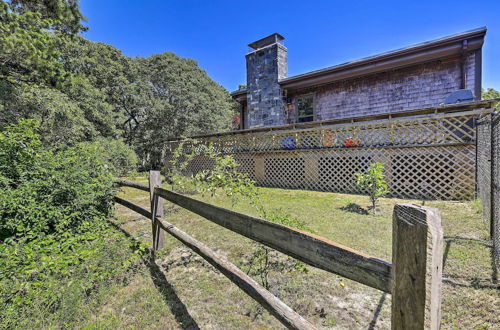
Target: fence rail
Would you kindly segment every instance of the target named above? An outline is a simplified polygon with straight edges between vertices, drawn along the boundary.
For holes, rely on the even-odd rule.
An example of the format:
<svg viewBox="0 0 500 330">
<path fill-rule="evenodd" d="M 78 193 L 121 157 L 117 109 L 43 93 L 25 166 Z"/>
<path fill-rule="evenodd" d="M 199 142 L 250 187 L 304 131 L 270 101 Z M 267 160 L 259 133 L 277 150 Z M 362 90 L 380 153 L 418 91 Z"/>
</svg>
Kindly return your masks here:
<svg viewBox="0 0 500 330">
<path fill-rule="evenodd" d="M 207 219 L 223 227 L 302 261 L 309 265 L 329 271 L 385 292 L 390 292 L 391 285 L 390 280 L 390 273 L 391 267 L 390 263 L 377 259 L 323 238 L 306 232 L 239 213 L 216 206 L 160 188 L 156 188 L 155 193 L 167 200 Z"/>
<path fill-rule="evenodd" d="M 392 294 L 392 329 L 412 328 L 417 329 L 439 329 L 440 316 L 442 269 L 442 244 L 443 236 L 440 217 L 436 209 L 409 204 L 396 204 L 393 215 L 393 264 L 369 256 L 316 235 L 225 209 L 161 188 L 158 171 L 151 171 L 149 186 L 126 180 L 117 180 L 118 185 L 150 192 L 151 212 L 119 197 L 115 198 L 116 202 L 152 220 L 153 240 L 153 251 L 162 247 L 162 233 L 166 232 L 173 236 L 197 253 L 219 270 L 246 293 L 258 302 L 286 326 L 293 329 L 310 329 L 315 327 L 232 264 L 198 241 L 158 216 L 163 210 L 162 198 L 203 217 L 223 227 L 289 255 L 311 265 Z"/>
<path fill-rule="evenodd" d="M 155 221 L 160 228 L 180 241 L 201 256 L 213 266 L 254 299 L 258 302 L 290 329 L 314 329 L 315 327 L 255 281 L 241 270 L 214 251 L 173 225 L 160 218 L 155 218 Z M 121 198 L 115 197 L 116 202 L 148 218 L 152 217 L 151 212 L 139 206 Z"/>
</svg>

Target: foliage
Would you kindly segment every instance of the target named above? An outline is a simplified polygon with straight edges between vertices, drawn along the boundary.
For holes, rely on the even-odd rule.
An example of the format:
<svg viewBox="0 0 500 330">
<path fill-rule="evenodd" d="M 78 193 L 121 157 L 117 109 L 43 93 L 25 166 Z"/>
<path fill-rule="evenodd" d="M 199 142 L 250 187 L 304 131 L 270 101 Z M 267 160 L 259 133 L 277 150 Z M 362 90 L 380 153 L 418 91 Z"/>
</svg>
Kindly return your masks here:
<svg viewBox="0 0 500 330">
<path fill-rule="evenodd" d="M 78 0 L 12 0 L 0 2 L 0 64 L 0 78 L 12 84 L 33 83 L 44 83 L 50 86 L 55 86 L 63 81 L 67 77 L 67 73 L 63 69 L 61 61 L 60 44 L 67 40 L 73 35 L 84 29 L 81 22 L 84 18 L 79 9 Z"/>
<path fill-rule="evenodd" d="M 104 43 L 92 42 L 79 36 L 63 44 L 61 50 L 64 70 L 68 72 L 77 73 L 68 83 L 66 93 L 83 108 L 89 121 L 93 123 L 100 135 L 107 137 L 115 137 L 119 135 L 126 137 L 131 132 L 127 130 L 128 124 L 127 118 L 135 118 L 137 109 L 144 110 L 149 106 L 144 96 L 145 92 L 138 76 L 135 61 L 123 55 L 120 50 Z M 127 140 L 130 144 L 133 140 Z"/>
<path fill-rule="evenodd" d="M 10 0 L 8 2 L 12 11 L 22 14 L 25 14 L 29 12 L 37 12 L 45 19 L 50 19 L 55 22 L 51 27 L 51 29 L 63 32 L 69 34 L 74 34 L 86 30 L 81 23 L 85 18 L 80 11 L 79 6 L 79 0 Z"/>
<path fill-rule="evenodd" d="M 71 230 L 86 222 L 107 218 L 112 213 L 113 180 L 112 175 L 100 155 L 105 151 L 99 145 L 91 144 L 77 145 L 64 151 L 54 152 L 43 149 L 40 137 L 37 132 L 37 122 L 32 120 L 25 120 L 16 125 L 7 126 L 0 134 L 0 239 L 5 238 L 29 240 L 40 235 Z"/>
<path fill-rule="evenodd" d="M 163 143 L 166 139 L 208 133 L 230 129 L 234 103 L 231 99 L 229 93 L 221 86 L 209 78 L 206 72 L 198 67 L 196 61 L 179 57 L 172 53 L 167 52 L 146 58 L 139 58 L 137 62 L 141 79 L 149 86 L 148 94 L 153 101 L 145 113 L 138 116 L 139 123 L 136 134 L 136 143 L 138 155 L 142 158 L 147 158 L 152 168 L 157 168 L 161 163 L 161 154 Z"/>
<path fill-rule="evenodd" d="M 98 138 L 95 142 L 82 144 L 85 145 L 91 146 L 95 144 L 102 150 L 100 156 L 105 164 L 111 166 L 115 175 L 120 176 L 124 176 L 136 170 L 138 163 L 138 159 L 133 149 L 120 139 Z"/>
<path fill-rule="evenodd" d="M 100 137 L 111 138 L 123 138 L 125 142 L 133 147 L 140 159 L 143 168 L 157 168 L 161 162 L 161 148 L 165 139 L 186 135 L 208 133 L 230 129 L 231 117 L 235 104 L 226 90 L 209 78 L 205 71 L 199 68 L 196 61 L 179 57 L 172 53 L 159 54 L 146 58 L 129 58 L 111 45 L 87 40 L 76 33 L 85 29 L 82 24 L 84 18 L 80 12 L 77 0 L 1 0 L 0 5 L 0 127 L 15 123 L 22 118 L 39 119 L 44 145 L 61 150 L 83 141 L 93 141 Z"/>
<path fill-rule="evenodd" d="M 171 186 L 172 190 L 180 193 L 189 194 L 194 192 L 198 189 L 195 186 L 196 184 L 193 179 L 192 173 L 187 173 L 187 169 L 190 162 L 196 155 L 194 143 L 194 141 L 190 139 L 184 139 L 173 152 L 171 158 L 168 163 L 169 164 L 168 169 L 164 174 L 167 181 Z M 192 144 L 190 150 L 185 146 L 188 144 Z"/>
<path fill-rule="evenodd" d="M 6 328 L 71 328 L 86 315 L 82 312 L 90 303 L 99 306 L 99 291 L 104 292 L 112 285 L 126 282 L 131 270 L 134 270 L 140 255 L 145 251 L 145 247 L 125 238 L 114 228 L 103 222 L 85 222 L 76 233 L 66 232 L 40 236 L 28 242 L 15 242 L 0 244 L 0 323 Z M 48 326 L 48 322 L 54 325 Z"/>
<path fill-rule="evenodd" d="M 233 206 L 240 201 L 250 204 L 257 212 L 259 216 L 268 221 L 305 231 L 314 232 L 311 228 L 307 227 L 306 223 L 298 219 L 281 209 L 267 209 L 262 202 L 259 192 L 254 182 L 245 174 L 238 171 L 239 165 L 231 155 L 220 155 L 211 142 L 208 146 L 199 145 L 193 140 L 184 140 L 174 151 L 170 164 L 169 171 L 166 176 L 173 188 L 184 189 L 189 186 L 192 192 L 209 193 L 212 197 L 221 192 L 232 201 Z M 250 257 L 250 262 L 248 273 L 259 277 L 263 286 L 269 288 L 268 276 L 273 266 L 278 263 L 270 261 L 270 254 L 272 250 L 259 243 L 253 242 L 257 248 Z M 194 175 L 186 171 L 190 161 L 197 155 L 202 155 L 213 162 L 213 168 L 201 171 Z M 280 271 L 298 270 L 304 272 L 308 271 L 303 262 L 295 261 L 291 268 L 283 267 Z M 190 145 L 188 149 L 185 144 Z"/>
<path fill-rule="evenodd" d="M 10 84 L 14 84 L 39 81 L 53 86 L 60 82 L 64 75 L 60 61 L 58 60 L 60 53 L 57 49 L 58 39 L 54 32 L 49 31 L 55 22 L 50 19 L 44 19 L 40 13 L 34 12 L 26 12 L 22 15 L 16 12 L 12 11 L 8 4 L 2 1 L 0 3 L 0 64 L 0 79 L 4 80 Z"/>
<path fill-rule="evenodd" d="M 73 328 L 81 314 L 81 309 L 98 291 L 123 276 L 136 259 L 129 247 L 144 251 L 126 240 L 105 222 L 112 215 L 113 174 L 123 175 L 136 168 L 137 157 L 131 147 L 140 152 L 142 165 L 148 167 L 157 166 L 161 157 L 161 140 L 183 134 L 206 133 L 228 128 L 233 104 L 226 90 L 211 80 L 195 61 L 178 57 L 170 53 L 148 58 L 134 59 L 123 55 L 121 51 L 109 45 L 88 41 L 77 33 L 85 30 L 78 0 L 1 0 L 0 5 L 0 324 L 8 328 Z M 43 323 L 48 319 L 57 319 L 54 324 Z"/>
<path fill-rule="evenodd" d="M 44 145 L 64 148 L 81 141 L 89 141 L 99 135 L 108 136 L 117 136 L 116 122 L 108 123 L 114 117 L 109 105 L 99 101 L 103 98 L 99 90 L 91 88 L 90 84 L 86 83 L 86 77 L 75 70 L 64 66 L 64 62 L 67 58 L 64 50 L 75 44 L 75 33 L 83 29 L 80 22 L 83 18 L 78 7 L 78 0 L 15 0 L 7 2 L 0 1 L 0 105 L 2 125 L 15 123 L 22 118 L 38 119 L 41 124 Z"/>
<path fill-rule="evenodd" d="M 372 208 L 374 212 L 378 203 L 379 198 L 385 195 L 389 192 L 387 184 L 385 180 L 384 169 L 384 163 L 371 163 L 369 167 L 365 173 L 355 173 L 357 182 L 357 186 L 368 193 L 372 204 Z"/>
<path fill-rule="evenodd" d="M 36 119 L 40 124 L 39 132 L 44 145 L 57 149 L 62 149 L 68 146 L 71 146 L 83 140 L 96 135 L 95 129 L 89 121 L 85 118 L 85 114 L 80 108 L 77 103 L 72 100 L 65 94 L 55 89 L 33 85 L 22 85 L 15 89 L 9 96 L 9 100 L 5 100 L 6 111 L 0 112 L 0 121 L 6 123 L 15 123 L 24 118 Z"/>
<path fill-rule="evenodd" d="M 273 209 L 267 212 L 266 220 L 286 226 L 294 228 L 299 229 L 312 233 L 314 233 L 313 229 L 307 226 L 306 222 L 303 221 L 291 215 L 287 212 L 281 208 Z"/>
<path fill-rule="evenodd" d="M 250 274 L 259 276 L 260 279 L 263 286 L 268 289 L 270 288 L 269 277 L 271 270 L 276 270 L 282 272 L 289 272 L 295 270 L 306 273 L 309 271 L 305 264 L 302 261 L 294 260 L 293 264 L 274 262 L 271 259 L 271 249 L 261 244 L 253 242 L 257 247 L 250 258 L 249 268 L 247 272 Z M 276 223 L 293 228 L 298 229 L 312 233 L 315 231 L 308 227 L 306 223 L 280 208 L 269 210 L 264 215 L 265 220 Z M 258 267 L 253 268 L 254 264 Z M 260 203 L 263 210 L 265 209 Z"/>
<path fill-rule="evenodd" d="M 56 319 L 57 327 L 70 327 L 80 318 L 79 307 L 93 299 L 93 294 L 117 281 L 124 281 L 126 273 L 139 257 L 131 251 L 145 252 L 143 247 L 125 238 L 106 221 L 112 213 L 113 181 L 113 166 L 110 160 L 102 157 L 113 157 L 112 163 L 121 170 L 126 170 L 136 160 L 128 147 L 121 141 L 100 140 L 96 143 L 80 143 L 60 151 L 47 150 L 41 141 L 38 122 L 34 120 L 21 120 L 19 124 L 6 126 L 0 133 L 0 323 L 9 327 L 33 327 L 25 320 Z"/>
<path fill-rule="evenodd" d="M 486 99 L 484 100 L 491 99 L 500 99 L 500 92 L 492 88 L 488 88 L 487 90 L 482 89 L 482 99 Z M 500 110 L 500 105 L 499 103 L 496 107 L 497 110 Z"/>
<path fill-rule="evenodd" d="M 194 181 L 199 183 L 199 191 L 203 193 L 208 191 L 213 197 L 220 189 L 227 196 L 233 200 L 233 204 L 237 202 L 239 198 L 244 198 L 249 202 L 263 215 L 266 213 L 260 202 L 257 190 L 253 181 L 245 174 L 238 171 L 239 165 L 233 157 L 229 155 L 222 155 L 215 151 L 214 145 L 211 143 L 206 147 L 202 146 L 197 148 L 199 154 L 203 154 L 207 157 L 212 160 L 214 164 L 212 169 L 199 172 L 194 176 Z"/>
</svg>

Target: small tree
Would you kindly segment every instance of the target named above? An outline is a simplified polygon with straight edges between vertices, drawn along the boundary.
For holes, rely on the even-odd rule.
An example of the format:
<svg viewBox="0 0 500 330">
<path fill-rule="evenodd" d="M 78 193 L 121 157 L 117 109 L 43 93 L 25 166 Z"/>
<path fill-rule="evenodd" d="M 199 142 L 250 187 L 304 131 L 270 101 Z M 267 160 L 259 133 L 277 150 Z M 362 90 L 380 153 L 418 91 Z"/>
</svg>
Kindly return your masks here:
<svg viewBox="0 0 500 330">
<path fill-rule="evenodd" d="M 258 216 L 268 221 L 314 233 L 312 229 L 308 227 L 306 223 L 294 217 L 282 209 L 269 209 L 262 203 L 261 196 L 254 182 L 245 174 L 238 171 L 239 163 L 230 155 L 222 155 L 212 143 L 207 146 L 198 143 L 194 140 L 189 140 L 190 148 L 186 148 L 183 142 L 172 153 L 169 170 L 165 176 L 177 190 L 187 187 L 193 187 L 193 192 L 202 193 L 208 193 L 213 197 L 219 192 L 229 198 L 234 205 L 241 200 L 251 205 L 257 212 Z M 272 260 L 272 249 L 253 241 L 257 248 L 250 257 L 249 266 L 247 274 L 260 277 L 262 285 L 266 288 L 270 287 L 268 277 L 271 270 L 280 271 L 290 271 L 295 270 L 303 272 L 309 271 L 303 262 L 296 260 L 293 264 L 276 262 Z M 213 161 L 211 168 L 201 171 L 194 175 L 185 176 L 187 167 L 190 161 L 201 155 Z"/>
<path fill-rule="evenodd" d="M 371 163 L 369 167 L 364 174 L 360 173 L 355 173 L 357 182 L 357 186 L 361 189 L 367 191 L 369 195 L 372 204 L 372 208 L 374 212 L 378 203 L 379 198 L 385 195 L 389 192 L 387 184 L 385 180 L 384 169 L 384 163 Z"/>
</svg>

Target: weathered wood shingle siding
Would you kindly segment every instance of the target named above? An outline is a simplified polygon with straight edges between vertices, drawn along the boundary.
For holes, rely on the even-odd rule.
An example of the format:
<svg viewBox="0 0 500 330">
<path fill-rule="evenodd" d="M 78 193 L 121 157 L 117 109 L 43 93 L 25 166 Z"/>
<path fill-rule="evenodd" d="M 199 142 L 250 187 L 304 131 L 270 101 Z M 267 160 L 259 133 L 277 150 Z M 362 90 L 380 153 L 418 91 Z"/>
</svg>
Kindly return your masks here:
<svg viewBox="0 0 500 330">
<path fill-rule="evenodd" d="M 345 118 L 368 115 L 375 115 L 436 106 L 442 103 L 449 94 L 461 88 L 461 62 L 459 58 L 440 60 L 404 68 L 336 82 L 326 85 L 313 87 L 296 91 L 291 95 L 295 110 L 290 113 L 290 122 L 295 122 L 297 105 L 296 104 L 296 97 L 301 95 L 315 93 L 315 103 L 316 121 Z M 476 66 L 475 53 L 470 53 L 466 60 L 466 81 L 465 88 L 477 93 L 475 74 Z M 480 99 L 480 95 L 475 95 L 476 99 Z"/>
</svg>

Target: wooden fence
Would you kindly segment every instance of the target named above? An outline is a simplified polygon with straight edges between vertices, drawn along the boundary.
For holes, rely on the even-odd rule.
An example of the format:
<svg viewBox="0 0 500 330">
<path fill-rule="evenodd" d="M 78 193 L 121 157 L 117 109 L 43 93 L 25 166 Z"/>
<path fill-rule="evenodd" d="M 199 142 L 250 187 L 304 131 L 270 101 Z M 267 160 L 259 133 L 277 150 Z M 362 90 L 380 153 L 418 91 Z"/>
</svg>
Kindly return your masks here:
<svg viewBox="0 0 500 330">
<path fill-rule="evenodd" d="M 159 171 L 150 171 L 149 186 L 126 180 L 119 180 L 118 185 L 139 189 L 150 193 L 151 212 L 120 197 L 115 198 L 116 202 L 152 220 L 153 252 L 163 247 L 164 231 L 170 234 L 197 253 L 211 264 L 247 294 L 259 303 L 287 327 L 291 329 L 314 329 L 314 326 L 226 259 L 195 239 L 163 219 L 163 202 L 166 200 L 203 217 L 221 226 L 297 259 L 307 264 L 350 279 L 380 290 L 392 294 L 392 329 L 438 329 L 440 325 L 443 242 L 441 219 L 436 209 L 410 204 L 397 204 L 393 212 L 393 247 L 392 264 L 354 250 L 319 236 L 212 205 L 162 188 Z"/>
</svg>

